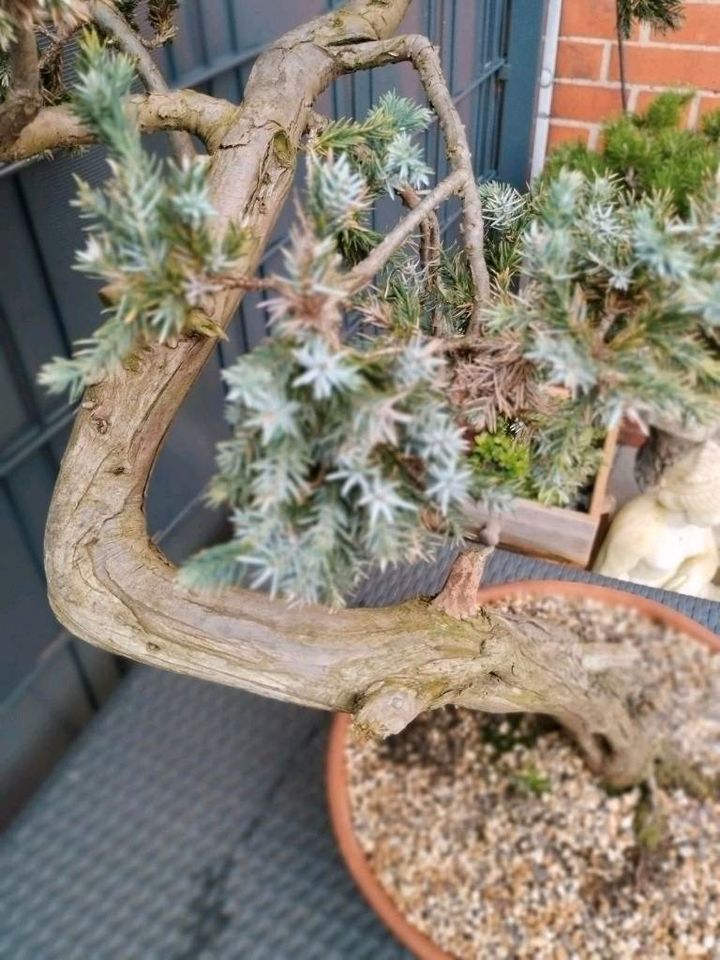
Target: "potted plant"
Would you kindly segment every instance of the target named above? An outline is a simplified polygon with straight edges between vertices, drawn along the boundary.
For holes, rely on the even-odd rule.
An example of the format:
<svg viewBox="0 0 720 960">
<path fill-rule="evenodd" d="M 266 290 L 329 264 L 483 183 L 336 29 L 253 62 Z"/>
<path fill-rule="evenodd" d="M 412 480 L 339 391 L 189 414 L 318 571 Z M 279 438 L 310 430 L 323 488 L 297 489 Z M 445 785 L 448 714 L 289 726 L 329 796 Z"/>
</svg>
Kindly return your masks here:
<svg viewBox="0 0 720 960">
<path fill-rule="evenodd" d="M 670 788 L 661 766 L 652 790 L 603 791 L 575 761 L 554 725 L 509 713 L 498 718 L 445 707 L 437 715 L 427 715 L 385 742 L 359 741 L 351 735 L 351 717 L 338 714 L 331 729 L 327 762 L 327 795 L 332 823 L 343 859 L 365 898 L 393 933 L 420 960 L 451 960 L 480 957 L 626 956 L 635 952 L 651 956 L 714 956 L 717 948 L 715 912 L 718 791 L 693 768 L 681 787 Z M 597 585 L 564 581 L 531 581 L 480 587 L 476 600 L 487 609 L 539 612 L 557 628 L 585 619 L 587 643 L 603 621 L 603 637 L 646 661 L 653 676 L 654 696 L 665 699 L 666 717 L 675 712 L 676 740 L 713 770 L 719 730 L 717 718 L 698 729 L 685 711 L 692 701 L 708 703 L 717 696 L 719 637 L 694 621 L 654 601 Z M 676 685 L 675 696 L 660 693 L 665 684 Z M 684 648 L 683 664 L 670 662 Z"/>
<path fill-rule="evenodd" d="M 423 714 L 454 705 L 483 713 L 528 712 L 549 717 L 578 745 L 568 755 L 609 791 L 631 791 L 651 835 L 658 833 L 665 793 L 714 804 L 713 770 L 696 757 L 703 703 L 693 703 L 694 738 L 685 745 L 664 733 L 679 717 L 654 702 L 654 659 L 643 658 L 636 680 L 629 682 L 643 645 L 603 642 L 610 601 L 561 620 L 547 607 L 494 608 L 476 594 L 486 552 L 470 549 L 472 499 L 501 500 L 508 492 L 471 453 L 470 439 L 490 426 L 490 413 L 524 427 L 533 443 L 532 483 L 560 494 L 596 469 L 597 436 L 625 415 L 661 415 L 689 427 L 713 416 L 719 375 L 714 350 L 718 184 L 707 183 L 689 222 L 677 220 L 662 199 L 629 202 L 612 181 L 565 171 L 525 197 L 498 185 L 479 191 L 464 131 L 435 50 L 425 37 L 394 36 L 409 0 L 356 0 L 287 34 L 257 59 L 240 106 L 189 90 L 167 91 L 136 32 L 131 4 L 56 2 L 7 7 L 0 22 L 12 74 L 1 113 L 0 158 L 11 162 L 100 139 L 110 154 L 109 180 L 96 191 L 80 183 L 77 201 L 89 235 L 77 265 L 103 282 L 104 323 L 71 357 L 51 362 L 40 374 L 49 389 L 83 396 L 48 515 L 45 554 L 50 601 L 60 621 L 79 638 L 140 661 L 294 702 L 352 714 L 357 731 L 380 738 L 398 733 Z M 143 502 L 155 458 L 177 410 L 233 315 L 245 289 L 269 286 L 269 338 L 225 373 L 231 434 L 220 447 L 212 497 L 231 507 L 233 538 L 174 568 L 147 535 Z M 362 120 L 329 123 L 310 109 L 322 90 L 345 73 L 402 61 L 413 65 L 444 134 L 450 173 L 434 185 L 414 135 L 430 120 L 430 109 L 390 94 Z M 345 598 L 370 570 L 433 556 L 450 541 L 464 547 L 440 596 L 380 609 L 342 609 Z M 38 25 L 61 50 L 89 19 L 97 29 L 81 38 L 77 81 L 67 102 L 51 104 L 39 78 Z M 289 192 L 300 151 L 306 157 L 307 185 L 281 276 L 257 280 L 254 269 Z M 383 190 L 399 197 L 410 210 L 385 235 L 372 232 L 367 212 Z M 462 246 L 440 245 L 435 210 L 454 194 L 462 198 Z M 710 682 L 716 666 L 691 638 L 677 638 L 671 649 L 696 665 L 689 678 Z M 161 162 L 145 151 L 140 132 L 172 129 L 178 161 Z M 485 372 L 508 342 L 513 389 L 481 390 Z M 171 4 L 150 3 L 151 23 L 166 40 Z M 683 690 L 684 668 L 672 659 L 670 687 Z M 189 133 L 203 141 L 210 159 L 197 157 Z M 131 95 L 137 68 L 149 91 Z"/>
</svg>

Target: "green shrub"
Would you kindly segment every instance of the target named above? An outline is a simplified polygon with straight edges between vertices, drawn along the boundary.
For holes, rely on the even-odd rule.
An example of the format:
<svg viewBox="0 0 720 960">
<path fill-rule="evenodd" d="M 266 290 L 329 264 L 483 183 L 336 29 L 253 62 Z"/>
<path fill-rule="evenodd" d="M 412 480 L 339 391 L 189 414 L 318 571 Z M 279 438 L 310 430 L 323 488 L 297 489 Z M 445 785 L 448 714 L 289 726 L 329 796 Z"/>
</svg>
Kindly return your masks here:
<svg viewBox="0 0 720 960">
<path fill-rule="evenodd" d="M 476 481 L 485 492 L 494 486 L 522 497 L 533 498 L 537 492 L 531 476 L 532 462 L 530 439 L 508 421 L 501 421 L 494 432 L 486 431 L 475 436 L 470 460 Z"/>
<path fill-rule="evenodd" d="M 683 218 L 689 213 L 689 197 L 699 192 L 720 165 L 720 110 L 705 116 L 699 130 L 682 130 L 680 126 L 683 110 L 693 96 L 692 92 L 669 91 L 659 95 L 642 115 L 625 114 L 604 124 L 600 150 L 593 151 L 583 144 L 565 144 L 556 149 L 549 157 L 543 179 L 552 180 L 563 167 L 580 171 L 586 175 L 617 176 L 632 195 L 638 198 L 657 191 L 668 192 L 677 211 Z"/>
</svg>

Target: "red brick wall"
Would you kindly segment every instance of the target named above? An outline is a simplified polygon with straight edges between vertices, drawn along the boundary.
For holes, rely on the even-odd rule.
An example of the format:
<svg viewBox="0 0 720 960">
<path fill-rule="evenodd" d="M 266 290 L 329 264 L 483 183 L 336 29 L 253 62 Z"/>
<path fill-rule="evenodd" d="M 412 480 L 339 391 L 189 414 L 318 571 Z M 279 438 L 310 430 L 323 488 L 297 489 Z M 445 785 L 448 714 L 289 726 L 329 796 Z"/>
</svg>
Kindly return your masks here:
<svg viewBox="0 0 720 960">
<path fill-rule="evenodd" d="M 621 110 L 618 55 L 615 33 L 615 0 L 563 0 L 549 139 L 549 147 L 563 141 L 580 139 L 594 147 L 598 139 L 601 119 Z M 632 36 L 625 44 L 625 62 L 629 110 L 642 109 L 660 90 L 668 88 L 692 88 L 697 91 L 687 111 L 686 124 L 693 127 L 704 111 L 720 108 L 720 0 L 686 0 L 684 25 L 677 31 L 664 34 L 656 32 L 645 26 L 634 28 Z"/>
</svg>

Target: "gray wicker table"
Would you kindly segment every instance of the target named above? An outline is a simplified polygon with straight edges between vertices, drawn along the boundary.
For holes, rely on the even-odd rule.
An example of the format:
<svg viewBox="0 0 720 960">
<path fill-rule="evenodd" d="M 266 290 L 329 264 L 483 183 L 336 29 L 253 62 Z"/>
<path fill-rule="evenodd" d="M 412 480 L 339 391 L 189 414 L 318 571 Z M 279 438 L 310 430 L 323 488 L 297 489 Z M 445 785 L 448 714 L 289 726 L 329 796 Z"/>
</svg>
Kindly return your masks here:
<svg viewBox="0 0 720 960">
<path fill-rule="evenodd" d="M 323 765 L 328 718 L 323 714 L 258 698 L 241 692 L 145 668 L 136 668 L 63 760 L 44 787 L 7 832 L 0 848 L 0 956 L 4 960 L 398 960 L 407 956 L 364 904 L 340 862 L 330 830 L 324 802 Z M 409 568 L 365 585 L 356 602 L 375 606 L 438 590 L 453 556 L 448 552 L 437 566 Z M 497 551 L 486 570 L 485 582 L 548 578 L 608 582 L 583 572 Z M 636 588 L 637 592 L 657 597 L 720 632 L 720 605 Z"/>
</svg>

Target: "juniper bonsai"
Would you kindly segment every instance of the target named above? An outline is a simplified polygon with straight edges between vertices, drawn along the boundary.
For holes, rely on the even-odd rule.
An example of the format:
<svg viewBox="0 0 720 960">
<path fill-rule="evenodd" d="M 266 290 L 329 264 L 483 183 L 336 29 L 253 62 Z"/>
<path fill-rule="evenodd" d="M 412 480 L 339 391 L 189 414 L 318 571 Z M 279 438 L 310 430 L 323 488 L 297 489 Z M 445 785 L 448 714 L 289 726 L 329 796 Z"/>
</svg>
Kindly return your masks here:
<svg viewBox="0 0 720 960">
<path fill-rule="evenodd" d="M 610 181 L 589 182 L 569 173 L 528 199 L 500 187 L 478 189 L 464 131 L 431 42 L 420 36 L 394 36 L 410 0 L 356 0 L 285 35 L 258 57 L 239 106 L 189 90 L 169 91 L 147 51 L 172 36 L 172 3 L 156 0 L 148 8 L 153 37 L 138 32 L 136 4 L 106 0 L 45 0 L 23 5 L 4 0 L 1 23 L 10 79 L 0 114 L 0 159 L 16 161 L 100 141 L 108 148 L 111 175 L 99 191 L 79 183 L 77 203 L 89 237 L 78 267 L 103 281 L 104 324 L 68 358 L 51 362 L 40 374 L 46 386 L 82 397 L 48 516 L 45 554 L 50 602 L 60 621 L 78 637 L 133 659 L 297 703 L 353 713 L 358 728 L 381 736 L 400 730 L 419 713 L 451 702 L 491 712 L 535 711 L 553 716 L 573 734 L 593 769 L 615 787 L 643 781 L 662 754 L 662 734 L 654 716 L 637 712 L 621 650 L 589 651 L 529 620 L 512 620 L 477 609 L 476 590 L 486 552 L 462 551 L 440 596 L 384 609 L 339 609 L 367 567 L 432 556 L 437 546 L 469 535 L 464 509 L 473 483 L 468 438 L 502 416 L 534 423 L 550 484 L 586 467 L 573 448 L 579 417 L 590 432 L 629 409 L 657 408 L 686 422 L 703 416 L 716 388 L 717 193 L 709 186 L 690 225 L 677 223 L 657 206 L 629 207 Z M 271 287 L 268 339 L 226 373 L 231 437 L 220 447 L 212 497 L 231 507 L 234 538 L 190 561 L 180 576 L 147 535 L 143 500 L 155 457 L 178 409 L 247 290 L 264 283 Z M 430 107 L 386 95 L 365 119 L 328 122 L 311 107 L 335 77 L 406 60 L 419 74 Z M 255 270 L 303 156 L 307 186 L 281 276 L 259 281 Z M 414 138 L 433 113 L 440 121 L 451 171 L 435 185 Z M 385 236 L 371 230 L 367 211 L 383 192 L 399 198 L 409 210 Z M 461 246 L 442 246 L 435 210 L 453 194 L 462 199 Z M 162 163 L 144 151 L 141 132 L 172 130 L 175 160 Z M 82 29 L 77 84 L 66 92 L 56 66 Z M 633 351 L 667 379 L 659 397 L 632 363 Z M 130 94 L 135 70 L 148 91 Z M 197 156 L 189 134 L 202 141 L 208 156 Z M 598 240 L 584 249 L 596 218 Z"/>
</svg>

